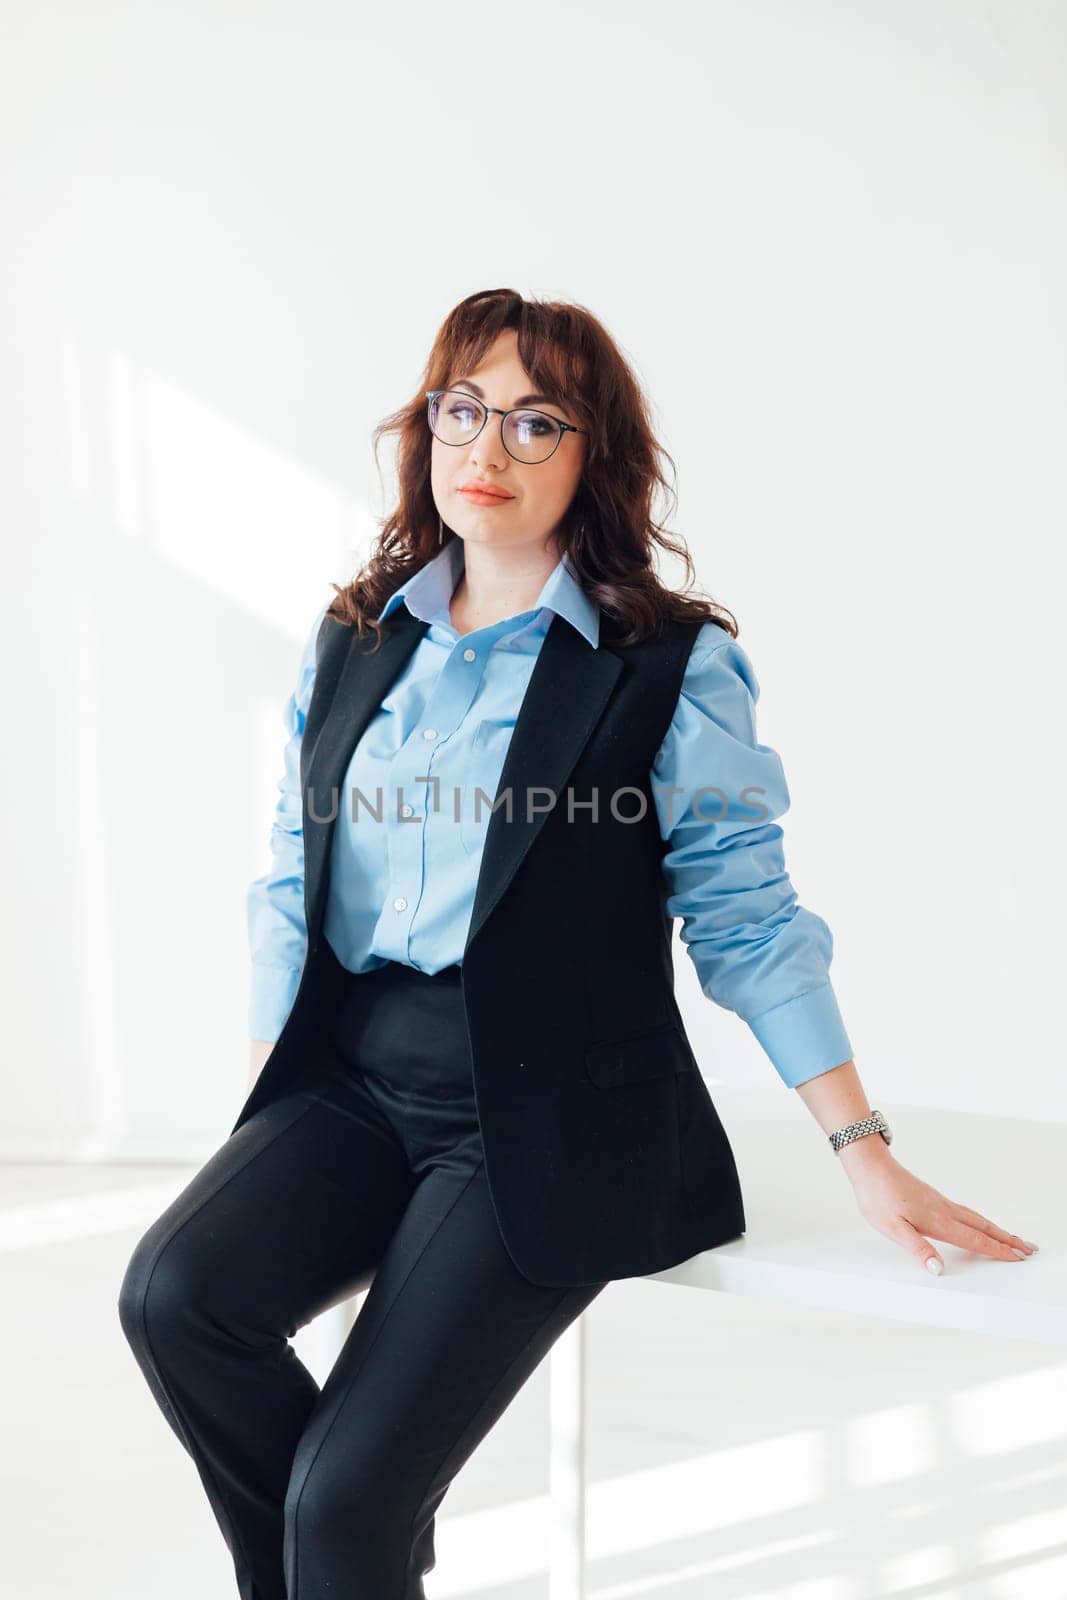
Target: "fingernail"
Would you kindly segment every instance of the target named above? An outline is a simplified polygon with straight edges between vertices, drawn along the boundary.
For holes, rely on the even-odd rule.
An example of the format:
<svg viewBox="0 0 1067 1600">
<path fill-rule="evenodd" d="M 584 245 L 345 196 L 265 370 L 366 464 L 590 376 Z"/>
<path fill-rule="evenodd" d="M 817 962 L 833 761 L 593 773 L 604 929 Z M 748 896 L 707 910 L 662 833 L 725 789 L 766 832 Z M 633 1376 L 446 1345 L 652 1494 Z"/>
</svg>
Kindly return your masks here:
<svg viewBox="0 0 1067 1600">
<path fill-rule="evenodd" d="M 941 1275 L 943 1271 L 943 1264 L 939 1258 L 932 1256 L 927 1259 L 925 1264 L 927 1270 L 936 1275 Z"/>
<path fill-rule="evenodd" d="M 1037 1244 L 1029 1241 L 1025 1241 L 1029 1247 L 1032 1251 L 1036 1251 L 1040 1248 Z"/>
<path fill-rule="evenodd" d="M 1028 1252 L 1011 1245 L 1011 1249 L 1018 1259 L 1026 1259 Z"/>
</svg>

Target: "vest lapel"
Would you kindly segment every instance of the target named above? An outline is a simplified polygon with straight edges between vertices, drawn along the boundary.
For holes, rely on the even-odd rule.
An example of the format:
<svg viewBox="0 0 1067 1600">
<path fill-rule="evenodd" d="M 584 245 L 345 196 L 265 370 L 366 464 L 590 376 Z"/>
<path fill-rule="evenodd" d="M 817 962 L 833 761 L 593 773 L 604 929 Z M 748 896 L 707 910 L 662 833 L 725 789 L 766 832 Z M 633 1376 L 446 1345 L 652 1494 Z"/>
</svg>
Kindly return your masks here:
<svg viewBox="0 0 1067 1600">
<path fill-rule="evenodd" d="M 490 814 L 464 954 L 507 888 L 548 816 L 548 795 L 536 792 L 529 796 L 535 815 L 527 819 L 527 788 L 551 790 L 554 802 L 577 762 L 607 702 L 622 666 L 622 659 L 601 646 L 595 649 L 564 617 L 554 615 L 540 650 L 515 723 L 494 801 L 511 786 L 513 810 L 510 823 L 504 806 Z"/>
<path fill-rule="evenodd" d="M 370 632 L 361 639 L 353 631 L 334 697 L 307 762 L 303 783 L 304 874 L 306 925 L 311 943 L 315 942 L 324 908 L 334 823 L 348 803 L 342 785 L 356 745 L 429 627 L 401 605 L 384 624 L 381 648 L 371 654 L 374 637 Z"/>
<path fill-rule="evenodd" d="M 533 669 L 508 748 L 496 797 L 511 786 L 514 818 L 508 822 L 504 806 L 489 817 L 465 951 L 506 890 L 549 813 L 540 809 L 527 819 L 527 790 L 550 790 L 554 802 L 578 760 L 616 683 L 623 660 L 602 646 L 595 650 L 565 618 L 553 616 Z M 377 653 L 371 654 L 372 634 L 360 640 L 353 631 L 332 704 L 305 764 L 303 797 L 305 908 L 310 941 L 315 943 L 324 909 L 333 826 L 347 800 L 342 786 L 355 746 L 429 627 L 401 606 L 384 625 L 385 635 Z M 530 801 L 537 808 L 550 804 L 546 793 L 533 793 Z"/>
</svg>

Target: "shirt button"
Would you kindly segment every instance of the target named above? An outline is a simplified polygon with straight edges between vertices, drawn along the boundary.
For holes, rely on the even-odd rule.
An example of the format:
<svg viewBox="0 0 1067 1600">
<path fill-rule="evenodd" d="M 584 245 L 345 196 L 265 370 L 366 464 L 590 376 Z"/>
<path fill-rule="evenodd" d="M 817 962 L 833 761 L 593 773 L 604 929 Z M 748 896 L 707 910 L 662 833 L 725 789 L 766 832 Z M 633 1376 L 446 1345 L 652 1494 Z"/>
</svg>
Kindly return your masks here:
<svg viewBox="0 0 1067 1600">
<path fill-rule="evenodd" d="M 476 653 L 472 648 L 466 648 L 463 653 L 463 659 L 466 661 L 472 661 L 475 659 Z"/>
<path fill-rule="evenodd" d="M 403 803 L 401 810 L 402 815 L 406 817 L 413 815 L 413 809 L 412 805 L 408 803 Z"/>
<path fill-rule="evenodd" d="M 396 897 L 393 902 L 394 909 L 399 912 L 407 908 L 408 901 L 403 897 Z"/>
<path fill-rule="evenodd" d="M 433 728 L 427 728 L 423 730 L 423 735 L 424 739 L 431 740 L 437 737 L 437 730 Z"/>
</svg>

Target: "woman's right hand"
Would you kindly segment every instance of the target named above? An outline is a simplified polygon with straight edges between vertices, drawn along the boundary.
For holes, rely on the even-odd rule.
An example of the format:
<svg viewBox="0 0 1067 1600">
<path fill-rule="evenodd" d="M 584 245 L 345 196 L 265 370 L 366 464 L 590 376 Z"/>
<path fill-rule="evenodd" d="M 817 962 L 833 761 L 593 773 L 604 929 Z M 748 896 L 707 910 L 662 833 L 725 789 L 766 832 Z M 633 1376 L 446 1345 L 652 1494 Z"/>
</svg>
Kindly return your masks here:
<svg viewBox="0 0 1067 1600">
<path fill-rule="evenodd" d="M 247 1092 L 251 1092 L 267 1059 L 274 1048 L 274 1043 L 251 1039 L 249 1053 L 249 1070 Z"/>
</svg>

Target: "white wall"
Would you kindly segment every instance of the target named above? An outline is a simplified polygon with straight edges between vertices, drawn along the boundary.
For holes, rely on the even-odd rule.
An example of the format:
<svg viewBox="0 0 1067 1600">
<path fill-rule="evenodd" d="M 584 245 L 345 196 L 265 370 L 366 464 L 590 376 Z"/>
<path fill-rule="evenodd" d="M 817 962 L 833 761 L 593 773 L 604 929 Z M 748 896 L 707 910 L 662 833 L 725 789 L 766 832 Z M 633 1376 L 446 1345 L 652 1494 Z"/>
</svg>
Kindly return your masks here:
<svg viewBox="0 0 1067 1600">
<path fill-rule="evenodd" d="M 794 801 L 784 827 L 797 892 L 836 932 L 835 981 L 872 1102 L 909 1102 L 1065 1119 L 1067 1087 L 1059 1019 L 1064 893 L 1058 582 L 1063 544 L 1065 11 L 1053 3 L 578 4 L 550 9 L 536 38 L 526 8 L 296 4 L 79 5 L 6 3 L 1 90 L 0 421 L 10 458 L 2 489 L 7 707 L 3 1154 L 17 1158 L 205 1154 L 225 1137 L 245 1093 L 246 883 L 262 868 L 283 738 L 280 711 L 313 610 L 353 569 L 383 507 L 368 443 L 374 421 L 409 396 L 438 322 L 461 295 L 502 284 L 583 301 L 609 324 L 648 385 L 680 478 L 677 528 L 689 538 L 703 587 L 735 611 L 762 686 L 760 737 L 781 751 Z M 778 1082 L 742 1022 L 705 1002 L 679 944 L 679 994 L 710 1080 Z"/>
</svg>

